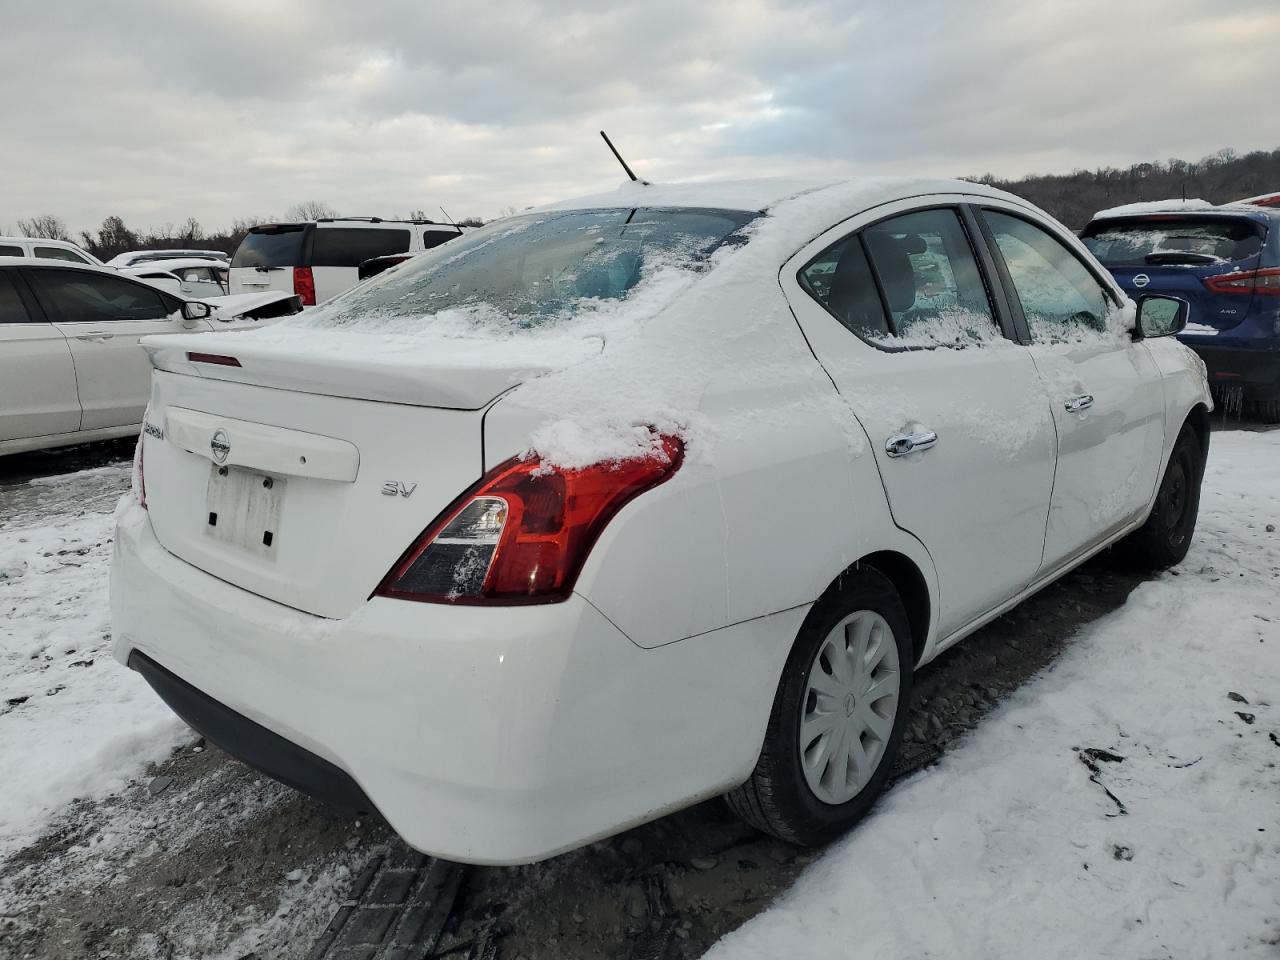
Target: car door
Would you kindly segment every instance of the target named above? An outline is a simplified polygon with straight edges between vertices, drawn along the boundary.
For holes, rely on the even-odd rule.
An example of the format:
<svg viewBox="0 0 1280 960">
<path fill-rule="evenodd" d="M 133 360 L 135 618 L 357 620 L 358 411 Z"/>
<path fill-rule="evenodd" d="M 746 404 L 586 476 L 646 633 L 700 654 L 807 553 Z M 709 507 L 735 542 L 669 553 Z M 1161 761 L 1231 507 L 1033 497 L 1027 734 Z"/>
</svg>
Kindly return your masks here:
<svg viewBox="0 0 1280 960">
<path fill-rule="evenodd" d="M 0 270 L 0 442 L 75 432 L 80 428 L 81 413 L 71 350 L 64 335 L 41 314 L 16 269 Z"/>
<path fill-rule="evenodd" d="M 980 214 L 999 269 L 1006 278 L 1011 303 L 1030 342 L 1029 349 L 1044 380 L 1058 432 L 1058 464 L 1046 535 L 1044 566 L 1046 573 L 1071 560 L 1136 519 L 1149 503 L 1157 480 L 1164 440 L 1163 396 L 1159 372 L 1145 345 L 1131 337 L 1132 318 L 1120 312 L 1120 298 L 1066 231 L 1014 205 L 986 204 Z"/>
<path fill-rule="evenodd" d="M 139 424 L 149 396 L 151 365 L 138 341 L 142 336 L 213 329 L 208 323 L 182 320 L 180 302 L 141 282 L 97 271 L 31 267 L 27 271 L 46 311 L 69 342 L 76 369 L 82 413 L 82 430 Z"/>
<path fill-rule="evenodd" d="M 1040 565 L 1056 452 L 1053 424 L 1043 386 L 1026 347 L 1013 343 L 1005 306 L 978 261 L 986 252 L 971 243 L 976 226 L 960 206 L 961 197 L 942 197 L 925 210 L 917 200 L 899 202 L 852 220 L 811 243 L 782 270 L 781 281 L 810 345 L 868 437 L 895 523 L 923 542 L 933 559 L 939 583 L 939 638 L 953 635 L 1027 586 Z M 856 490 L 846 509 L 857 510 L 857 497 L 876 494 Z"/>
</svg>

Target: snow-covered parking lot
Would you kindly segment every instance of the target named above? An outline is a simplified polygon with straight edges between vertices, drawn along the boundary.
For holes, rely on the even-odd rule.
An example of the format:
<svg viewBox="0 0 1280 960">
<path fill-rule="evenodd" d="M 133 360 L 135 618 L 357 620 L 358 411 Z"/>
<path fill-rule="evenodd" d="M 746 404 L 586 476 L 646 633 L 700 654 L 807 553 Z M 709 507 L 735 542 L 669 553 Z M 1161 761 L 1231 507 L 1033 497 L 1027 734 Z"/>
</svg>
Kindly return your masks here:
<svg viewBox="0 0 1280 960">
<path fill-rule="evenodd" d="M 918 757 L 928 745 L 947 747 L 939 762 L 900 781 L 859 828 L 815 859 L 726 826 L 711 804 L 543 866 L 471 871 L 448 932 L 462 957 L 479 950 L 478 926 L 500 916 L 499 957 L 626 956 L 654 920 L 655 882 L 673 920 L 666 956 L 758 957 L 1276 957 L 1280 950 L 1280 432 L 1215 432 L 1195 545 L 1179 569 L 1140 584 L 1100 560 L 1026 604 L 923 671 L 911 739 Z M 0 956 L 305 957 L 361 868 L 393 841 L 379 823 L 340 820 L 199 744 L 139 679 L 110 660 L 106 593 L 113 507 L 129 480 L 119 447 L 92 466 L 41 476 L 0 481 Z"/>
</svg>

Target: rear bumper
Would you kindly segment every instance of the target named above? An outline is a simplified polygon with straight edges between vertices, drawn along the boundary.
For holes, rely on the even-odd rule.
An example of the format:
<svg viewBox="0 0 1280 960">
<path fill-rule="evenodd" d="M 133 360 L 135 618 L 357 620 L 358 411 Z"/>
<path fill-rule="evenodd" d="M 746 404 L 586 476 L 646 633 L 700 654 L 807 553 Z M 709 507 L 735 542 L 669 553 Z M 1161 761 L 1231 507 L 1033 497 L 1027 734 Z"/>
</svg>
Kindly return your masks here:
<svg viewBox="0 0 1280 960">
<path fill-rule="evenodd" d="M 146 513 L 132 504 L 119 515 L 111 582 L 115 657 L 139 669 L 186 720 L 234 754 L 282 781 L 357 808 L 374 806 L 406 841 L 419 850 L 461 862 L 500 864 L 532 862 L 614 833 L 727 789 L 747 778 L 758 754 L 779 674 L 805 609 L 800 608 L 650 650 L 639 648 L 580 596 L 558 604 L 499 608 L 455 607 L 375 598 L 342 622 L 310 616 L 225 583 L 170 555 L 156 540 Z"/>
<path fill-rule="evenodd" d="M 1280 398 L 1280 342 L 1255 348 L 1241 347 L 1225 347 L 1188 338 L 1182 341 L 1197 353 L 1206 363 L 1209 385 L 1214 388 L 1243 388 L 1246 398 L 1263 400 Z"/>
</svg>

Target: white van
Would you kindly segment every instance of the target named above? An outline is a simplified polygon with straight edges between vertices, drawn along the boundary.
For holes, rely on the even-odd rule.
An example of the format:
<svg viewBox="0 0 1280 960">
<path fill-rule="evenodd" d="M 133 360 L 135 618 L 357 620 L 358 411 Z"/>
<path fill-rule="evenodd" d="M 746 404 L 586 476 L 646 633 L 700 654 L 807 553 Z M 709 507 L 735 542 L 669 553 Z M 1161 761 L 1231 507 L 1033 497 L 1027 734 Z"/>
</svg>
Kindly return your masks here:
<svg viewBox="0 0 1280 960">
<path fill-rule="evenodd" d="M 276 290 L 300 296 L 305 307 L 315 305 L 341 293 L 358 283 L 358 266 L 366 260 L 391 254 L 422 252 L 461 235 L 461 229 L 453 225 L 424 221 L 400 221 L 347 217 L 304 222 L 265 224 L 253 227 L 241 242 L 230 264 L 230 294 L 252 293 Z"/>
<path fill-rule="evenodd" d="M 102 265 L 100 260 L 70 241 L 35 238 L 0 236 L 0 257 L 54 259 L 80 264 Z"/>
</svg>

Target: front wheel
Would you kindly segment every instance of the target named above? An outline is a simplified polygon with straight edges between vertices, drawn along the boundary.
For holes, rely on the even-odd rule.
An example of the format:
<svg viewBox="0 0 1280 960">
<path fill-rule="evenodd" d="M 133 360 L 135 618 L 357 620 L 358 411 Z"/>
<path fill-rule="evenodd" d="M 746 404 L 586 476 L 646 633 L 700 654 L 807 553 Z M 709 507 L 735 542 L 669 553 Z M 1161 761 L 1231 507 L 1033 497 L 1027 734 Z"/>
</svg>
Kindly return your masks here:
<svg viewBox="0 0 1280 960">
<path fill-rule="evenodd" d="M 1151 570 L 1163 569 L 1180 563 L 1188 552 L 1196 524 L 1205 457 L 1199 438 L 1190 424 L 1184 424 L 1176 442 L 1150 514 L 1144 525 L 1116 545 L 1122 555 L 1136 566 Z"/>
<path fill-rule="evenodd" d="M 849 827 L 868 811 L 882 789 L 903 734 L 912 687 L 913 657 L 908 619 L 895 588 L 882 574 L 865 568 L 847 575 L 841 585 L 814 606 L 797 636 L 778 688 L 760 757 L 750 779 L 726 797 L 737 815 L 757 828 L 788 841 L 808 845 L 820 843 Z"/>
</svg>

